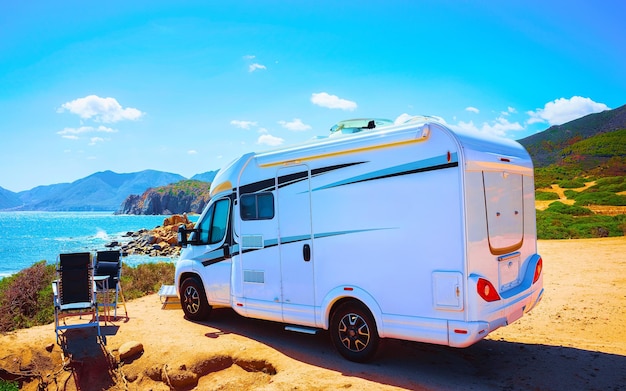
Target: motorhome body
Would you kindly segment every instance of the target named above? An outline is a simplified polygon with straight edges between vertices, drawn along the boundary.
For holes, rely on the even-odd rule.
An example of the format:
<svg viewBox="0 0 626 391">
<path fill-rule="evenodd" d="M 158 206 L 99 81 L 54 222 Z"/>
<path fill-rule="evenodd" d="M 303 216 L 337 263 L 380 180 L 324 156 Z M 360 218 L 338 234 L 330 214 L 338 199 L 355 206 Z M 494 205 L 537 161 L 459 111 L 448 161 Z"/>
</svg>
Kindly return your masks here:
<svg viewBox="0 0 626 391">
<path fill-rule="evenodd" d="M 187 318 L 204 319 L 212 307 L 227 305 L 243 316 L 283 322 L 299 330 L 328 329 L 335 346 L 344 357 L 354 361 L 367 361 L 374 355 L 380 338 L 393 338 L 462 347 L 472 345 L 497 328 L 514 322 L 538 303 L 542 294 L 542 261 L 536 250 L 536 231 L 532 161 L 524 148 L 514 141 L 457 133 L 426 116 L 400 125 L 367 128 L 361 132 L 315 140 L 305 144 L 269 152 L 246 154 L 218 172 L 210 188 L 212 199 L 192 231 L 180 230 L 183 249 L 176 268 L 176 284 Z"/>
</svg>

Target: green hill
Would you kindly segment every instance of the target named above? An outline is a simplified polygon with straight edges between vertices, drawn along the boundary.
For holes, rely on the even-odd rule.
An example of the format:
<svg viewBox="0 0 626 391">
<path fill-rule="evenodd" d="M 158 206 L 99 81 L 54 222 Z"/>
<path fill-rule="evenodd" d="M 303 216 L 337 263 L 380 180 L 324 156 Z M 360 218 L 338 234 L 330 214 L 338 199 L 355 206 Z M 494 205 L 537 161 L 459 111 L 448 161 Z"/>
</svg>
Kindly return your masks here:
<svg viewBox="0 0 626 391">
<path fill-rule="evenodd" d="M 579 142 L 593 137 L 597 135 L 605 134 L 626 128 L 626 104 L 616 109 L 588 115 L 561 125 L 556 125 L 551 127 L 544 131 L 522 139 L 518 140 L 528 151 L 532 157 L 535 167 L 544 167 L 554 164 L 559 164 L 563 162 L 565 149 Z"/>
</svg>

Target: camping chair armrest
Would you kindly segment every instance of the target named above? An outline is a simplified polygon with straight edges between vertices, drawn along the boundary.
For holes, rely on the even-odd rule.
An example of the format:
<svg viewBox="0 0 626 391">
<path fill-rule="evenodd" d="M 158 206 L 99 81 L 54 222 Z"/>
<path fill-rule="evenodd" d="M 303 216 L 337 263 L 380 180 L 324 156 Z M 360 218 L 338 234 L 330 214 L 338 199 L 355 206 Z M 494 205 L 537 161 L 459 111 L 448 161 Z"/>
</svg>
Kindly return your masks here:
<svg viewBox="0 0 626 391">
<path fill-rule="evenodd" d="M 108 286 L 108 282 L 109 276 L 105 275 L 101 276 L 95 276 L 93 277 L 94 285 L 94 291 L 98 291 L 98 288 L 105 290 L 109 288 Z"/>
</svg>

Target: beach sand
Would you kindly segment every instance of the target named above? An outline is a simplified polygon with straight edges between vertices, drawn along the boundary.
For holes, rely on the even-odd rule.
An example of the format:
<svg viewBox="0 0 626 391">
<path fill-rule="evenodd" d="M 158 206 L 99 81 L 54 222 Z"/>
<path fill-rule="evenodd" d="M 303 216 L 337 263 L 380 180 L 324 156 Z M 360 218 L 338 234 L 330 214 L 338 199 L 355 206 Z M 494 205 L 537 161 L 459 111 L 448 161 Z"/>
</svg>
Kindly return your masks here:
<svg viewBox="0 0 626 391">
<path fill-rule="evenodd" d="M 11 373 L 21 373 L 24 379 L 23 390 L 36 390 L 39 384 L 45 384 L 49 390 L 171 390 L 170 385 L 187 390 L 521 390 L 626 390 L 626 237 L 598 239 L 539 241 L 538 248 L 544 260 L 544 298 L 538 306 L 514 324 L 495 331 L 484 340 L 464 349 L 386 339 L 373 363 L 359 364 L 346 361 L 335 352 L 326 332 L 308 335 L 285 331 L 282 324 L 242 318 L 230 310 L 214 310 L 210 321 L 198 323 L 185 320 L 181 308 L 174 305 L 162 310 L 158 295 L 151 295 L 127 303 L 129 319 L 122 318 L 103 327 L 106 338 L 105 350 L 98 344 L 91 329 L 68 331 L 64 366 L 61 347 L 56 344 L 53 324 L 0 335 L 0 377 L 12 377 Z M 143 353 L 118 366 L 118 348 L 130 340 L 143 344 Z"/>
</svg>

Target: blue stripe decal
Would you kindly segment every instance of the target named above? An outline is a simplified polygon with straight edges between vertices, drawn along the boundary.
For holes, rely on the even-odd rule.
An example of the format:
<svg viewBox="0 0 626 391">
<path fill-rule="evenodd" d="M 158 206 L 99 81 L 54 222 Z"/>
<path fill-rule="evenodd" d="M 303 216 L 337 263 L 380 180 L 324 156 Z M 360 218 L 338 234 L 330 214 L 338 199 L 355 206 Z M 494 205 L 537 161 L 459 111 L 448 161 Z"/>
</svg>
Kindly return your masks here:
<svg viewBox="0 0 626 391">
<path fill-rule="evenodd" d="M 311 190 L 315 191 L 360 182 L 412 173 L 434 169 L 458 166 L 458 160 L 457 153 L 455 152 L 451 154 L 451 159 L 449 162 L 446 155 L 442 155 L 418 161 L 408 163 L 397 166 L 375 171 L 319 187 Z"/>
<path fill-rule="evenodd" d="M 345 231 L 341 231 L 321 233 L 313 235 L 313 239 L 319 239 L 331 237 L 358 233 L 394 229 L 398 228 L 373 228 L 371 229 L 351 230 Z M 281 239 L 281 244 L 287 244 L 296 243 L 302 241 L 310 240 L 312 236 L 308 235 L 297 235 L 299 236 L 286 237 Z M 261 250 L 267 248 L 278 246 L 278 239 L 270 239 L 264 241 L 264 247 L 262 248 L 245 249 L 240 253 L 247 253 Z M 237 247 L 233 246 L 232 252 L 235 253 L 241 251 L 238 245 L 235 246 Z"/>
<path fill-rule="evenodd" d="M 313 237 L 314 239 L 318 239 L 336 236 L 375 231 L 391 229 L 394 228 L 373 228 L 371 229 L 367 229 L 353 230 L 343 231 L 329 232 L 314 234 Z M 281 238 L 281 244 L 286 244 L 293 243 L 301 241 L 310 240 L 312 236 L 308 235 L 299 235 L 296 236 Z M 272 246 L 277 244 L 277 239 L 265 241 L 266 246 L 270 245 L 270 241 Z"/>
</svg>

